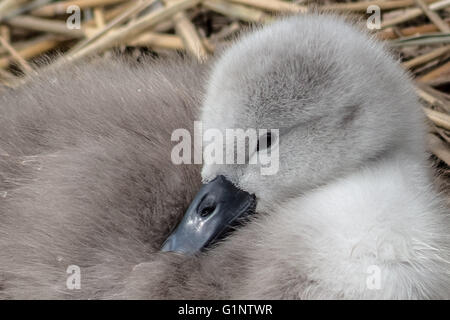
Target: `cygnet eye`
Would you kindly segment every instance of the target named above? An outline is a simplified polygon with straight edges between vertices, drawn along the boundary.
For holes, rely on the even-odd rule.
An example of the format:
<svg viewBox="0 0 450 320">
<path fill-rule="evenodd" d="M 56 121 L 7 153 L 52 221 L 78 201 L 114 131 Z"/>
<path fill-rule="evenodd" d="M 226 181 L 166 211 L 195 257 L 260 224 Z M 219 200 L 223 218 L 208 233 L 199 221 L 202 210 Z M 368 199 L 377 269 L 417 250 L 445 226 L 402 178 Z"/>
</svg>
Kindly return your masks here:
<svg viewBox="0 0 450 320">
<path fill-rule="evenodd" d="M 272 145 L 275 139 L 269 131 L 267 134 L 262 134 L 264 135 L 260 136 L 257 142 L 257 152 L 261 151 L 259 150 L 269 149 Z"/>
</svg>

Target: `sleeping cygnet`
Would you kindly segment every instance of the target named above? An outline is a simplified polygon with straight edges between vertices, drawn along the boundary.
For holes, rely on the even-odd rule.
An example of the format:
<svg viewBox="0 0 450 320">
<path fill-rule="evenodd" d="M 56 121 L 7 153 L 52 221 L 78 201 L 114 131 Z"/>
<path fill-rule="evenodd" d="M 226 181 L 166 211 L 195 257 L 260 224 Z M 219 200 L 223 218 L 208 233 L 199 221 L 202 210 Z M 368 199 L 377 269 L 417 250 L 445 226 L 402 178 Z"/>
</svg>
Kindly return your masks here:
<svg viewBox="0 0 450 320">
<path fill-rule="evenodd" d="M 130 277 L 124 296 L 138 298 L 184 298 L 317 299 L 322 298 L 355 299 L 399 299 L 450 298 L 450 264 L 449 213 L 432 185 L 424 142 L 425 127 L 423 115 L 410 80 L 398 64 L 389 56 L 381 45 L 340 18 L 326 15 L 309 15 L 284 19 L 244 36 L 226 51 L 217 61 L 210 77 L 201 117 L 204 130 L 214 128 L 225 134 L 225 130 L 234 128 L 279 129 L 279 134 L 271 137 L 265 148 L 279 154 L 279 169 L 275 174 L 262 175 L 260 164 L 203 164 L 202 177 L 206 185 L 232 184 L 236 190 L 256 196 L 258 213 L 251 216 L 246 224 L 208 250 L 194 255 L 205 244 L 178 240 L 196 237 L 184 219 L 165 244 L 160 258 L 138 266 Z M 186 214 L 201 214 L 202 201 L 210 196 L 208 191 Z M 219 211 L 224 196 L 218 195 L 210 206 Z M 249 159 L 264 151 L 260 144 L 253 145 Z M 217 212 L 210 209 L 212 220 Z"/>
<path fill-rule="evenodd" d="M 190 130 L 200 103 L 205 67 L 180 59 L 134 62 L 123 59 L 108 59 L 49 71 L 32 80 L 24 87 L 1 93 L 0 98 L 0 299 L 98 299 L 113 298 L 122 288 L 124 280 L 138 263 L 151 260 L 186 209 L 200 183 L 200 166 L 177 166 L 171 160 L 171 133 L 181 127 Z"/>
</svg>

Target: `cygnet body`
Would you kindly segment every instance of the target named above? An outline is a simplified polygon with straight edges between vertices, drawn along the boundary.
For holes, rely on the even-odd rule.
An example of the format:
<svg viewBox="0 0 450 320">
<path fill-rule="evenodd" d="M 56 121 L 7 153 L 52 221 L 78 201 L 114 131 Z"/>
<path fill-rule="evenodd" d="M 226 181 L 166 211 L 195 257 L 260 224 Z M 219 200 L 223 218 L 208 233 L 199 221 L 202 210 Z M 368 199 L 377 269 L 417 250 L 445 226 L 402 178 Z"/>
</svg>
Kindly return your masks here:
<svg viewBox="0 0 450 320">
<path fill-rule="evenodd" d="M 171 160 L 171 134 L 177 127 L 191 130 L 200 103 L 205 67 L 176 58 L 167 61 L 146 59 L 140 63 L 125 59 L 110 59 L 90 62 L 80 66 L 70 65 L 61 69 L 50 70 L 18 89 L 2 92 L 0 98 L 0 190 L 4 195 L 0 200 L 0 298 L 5 299 L 112 299 L 123 289 L 124 280 L 137 264 L 151 259 L 186 209 L 200 183 L 199 165 L 177 166 Z"/>
</svg>

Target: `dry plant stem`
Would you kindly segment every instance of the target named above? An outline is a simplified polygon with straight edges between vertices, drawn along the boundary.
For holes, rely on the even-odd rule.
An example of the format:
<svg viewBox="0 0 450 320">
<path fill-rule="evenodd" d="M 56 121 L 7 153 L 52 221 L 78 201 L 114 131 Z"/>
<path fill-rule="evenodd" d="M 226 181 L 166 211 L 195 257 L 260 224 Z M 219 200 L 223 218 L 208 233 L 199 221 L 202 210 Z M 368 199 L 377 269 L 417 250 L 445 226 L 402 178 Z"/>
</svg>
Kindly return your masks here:
<svg viewBox="0 0 450 320">
<path fill-rule="evenodd" d="M 45 36 L 39 41 L 35 41 L 30 45 L 25 46 L 21 49 L 17 51 L 20 56 L 25 59 L 29 59 L 39 55 L 45 52 L 55 48 L 59 45 L 61 41 L 55 37 L 51 36 Z M 10 64 L 13 59 L 12 57 L 0 58 L 0 68 L 5 68 Z"/>
<path fill-rule="evenodd" d="M 185 47 L 187 52 L 198 59 L 200 61 L 206 60 L 208 54 L 198 33 L 195 27 L 186 15 L 185 12 L 177 12 L 172 18 L 175 28 L 176 33 L 182 38 Z M 172 0 L 164 0 L 163 2 L 167 5 L 174 1 Z"/>
<path fill-rule="evenodd" d="M 171 17 L 178 12 L 192 7 L 198 4 L 200 0 L 181 0 L 164 8 L 153 11 L 146 15 L 138 18 L 133 22 L 117 30 L 113 30 L 105 36 L 98 39 L 94 42 L 75 53 L 67 56 L 67 59 L 72 60 L 77 60 L 92 54 L 101 52 L 113 46 L 119 42 L 128 38 L 133 37 L 145 30 L 153 27 L 157 24 Z"/>
<path fill-rule="evenodd" d="M 423 11 L 422 10 L 418 8 L 414 8 L 409 10 L 402 15 L 398 17 L 382 22 L 381 27 L 382 29 L 388 27 L 401 23 L 408 21 L 422 15 Z M 433 11 L 435 11 L 446 8 L 446 7 L 450 6 L 450 0 L 444 0 L 430 4 L 428 8 Z"/>
<path fill-rule="evenodd" d="M 117 5 L 110 9 L 104 11 L 104 15 L 105 23 L 109 22 L 110 21 L 136 5 L 135 2 L 125 2 L 125 3 Z M 95 20 L 90 20 L 84 23 L 85 28 L 86 27 L 96 27 L 96 23 Z"/>
<path fill-rule="evenodd" d="M 415 5 L 414 0 L 396 0 L 392 1 L 378 0 L 373 1 L 365 1 L 346 3 L 340 3 L 324 5 L 318 8 L 325 10 L 342 11 L 350 11 L 365 12 L 370 5 L 374 5 L 378 6 L 382 10 L 398 9 L 403 8 L 410 6 Z M 425 3 L 431 3 L 437 0 L 424 0 Z"/>
<path fill-rule="evenodd" d="M 424 111 L 428 118 L 437 126 L 443 128 L 447 130 L 450 130 L 450 116 L 444 113 L 434 110 L 428 108 L 424 108 Z"/>
<path fill-rule="evenodd" d="M 420 98 L 421 98 L 425 101 L 429 103 L 429 104 L 434 106 L 437 102 L 437 99 L 433 96 L 427 92 L 420 88 L 416 88 L 416 92 Z"/>
<path fill-rule="evenodd" d="M 135 14 L 140 12 L 156 1 L 154 0 L 147 0 L 145 1 L 139 1 L 137 4 L 130 8 L 122 14 L 118 16 L 111 21 L 105 26 L 101 29 L 97 31 L 92 35 L 88 38 L 82 41 L 75 46 L 69 51 L 69 55 L 75 54 L 77 52 L 88 45 L 101 37 L 106 34 L 115 27 L 123 23 Z"/>
<path fill-rule="evenodd" d="M 106 22 L 110 22 L 114 19 L 123 14 L 137 4 L 133 2 L 134 3 L 125 3 L 117 6 L 105 12 L 104 16 Z M 164 33 L 173 28 L 173 22 L 170 20 L 166 20 L 154 26 L 153 31 L 158 32 Z M 95 20 L 90 20 L 84 24 L 84 28 L 86 32 L 90 36 L 94 35 L 99 31 L 95 25 Z M 88 32 L 90 27 L 94 28 L 91 33 Z"/>
<path fill-rule="evenodd" d="M 418 87 L 417 86 L 416 91 L 420 98 L 427 102 L 431 105 L 446 111 L 446 112 L 450 112 L 450 103 L 442 97 L 440 91 L 438 91 L 426 85 L 419 83 L 417 83 Z"/>
<path fill-rule="evenodd" d="M 0 34 L 7 42 L 11 42 L 11 37 L 10 37 L 11 35 L 10 30 L 8 26 L 0 26 Z"/>
<path fill-rule="evenodd" d="M 4 19 L 9 19 L 16 16 L 29 14 L 31 11 L 46 5 L 55 0 L 23 0 L 24 3 L 13 8 L 6 13 L 4 17 L 0 17 L 0 21 Z"/>
<path fill-rule="evenodd" d="M 172 20 L 167 20 L 157 24 L 156 26 L 152 28 L 152 31 L 162 33 L 169 31 L 169 30 L 174 28 Z"/>
<path fill-rule="evenodd" d="M 11 8 L 16 4 L 17 0 L 4 0 L 0 2 L 0 15 L 4 14 L 7 11 Z"/>
<path fill-rule="evenodd" d="M 428 8 L 428 6 L 421 0 L 414 0 L 428 18 L 437 26 L 439 30 L 443 32 L 448 33 L 450 32 L 450 27 L 442 20 L 438 14 Z"/>
<path fill-rule="evenodd" d="M 150 32 L 152 33 L 146 32 L 128 43 L 128 45 L 133 46 L 153 47 L 156 48 L 178 50 L 183 50 L 185 49 L 183 41 L 179 36 L 167 34 L 161 34 Z"/>
<path fill-rule="evenodd" d="M 429 134 L 428 137 L 428 148 L 430 152 L 431 152 L 437 157 L 443 161 L 448 165 L 450 166 L 450 151 L 448 147 L 445 143 L 444 141 L 443 141 L 435 135 L 433 134 Z"/>
<path fill-rule="evenodd" d="M 175 27 L 176 33 L 183 39 L 184 45 L 187 51 L 188 52 L 195 57 L 200 61 L 206 60 L 208 54 L 197 31 L 195 27 L 187 17 L 183 11 L 174 15 L 173 20 Z"/>
<path fill-rule="evenodd" d="M 435 32 L 440 30 L 433 24 L 424 24 L 424 25 L 408 27 L 400 29 L 398 33 L 402 36 L 410 36 L 419 34 L 423 34 Z M 376 34 L 378 38 L 385 40 L 394 39 L 399 37 L 397 33 L 396 32 L 395 33 L 393 28 L 388 28 L 386 29 L 381 31 Z M 450 25 L 450 21 L 446 21 L 447 25 Z"/>
<path fill-rule="evenodd" d="M 6 48 L 11 55 L 14 60 L 20 65 L 25 72 L 30 73 L 34 71 L 31 67 L 25 60 L 4 38 L 0 36 L 0 42 L 2 46 Z"/>
<path fill-rule="evenodd" d="M 450 112 L 450 93 L 445 93 L 434 88 L 428 85 L 421 83 L 417 82 L 418 86 L 424 90 L 435 96 L 439 99 L 445 101 L 447 101 L 447 103 L 449 107 L 448 111 Z"/>
<path fill-rule="evenodd" d="M 44 39 L 54 38 L 57 36 L 49 35 L 43 35 L 45 36 L 41 36 L 28 40 L 14 42 L 14 47 L 19 53 L 22 50 L 35 45 L 37 43 L 44 41 Z M 9 53 L 4 47 L 0 46 L 0 55 L 9 54 Z M 21 56 L 23 56 L 22 53 Z"/>
<path fill-rule="evenodd" d="M 232 18 L 242 20 L 248 22 L 265 22 L 269 20 L 269 16 L 262 11 L 244 6 L 230 3 L 230 2 L 218 0 L 203 0 L 203 6 L 211 10 Z"/>
<path fill-rule="evenodd" d="M 217 33 L 210 36 L 209 41 L 216 43 L 219 41 L 223 40 L 227 37 L 239 31 L 241 28 L 240 24 L 237 22 L 232 22 L 230 25 L 226 26 L 223 28 Z"/>
<path fill-rule="evenodd" d="M 443 75 L 445 75 L 448 73 L 450 73 L 450 61 L 448 61 L 448 62 L 435 69 L 420 77 L 417 80 L 421 82 L 429 82 L 438 78 Z"/>
<path fill-rule="evenodd" d="M 211 39 L 203 38 L 202 41 L 203 45 L 208 52 L 210 53 L 214 53 L 216 50 L 216 45 L 209 40 Z"/>
<path fill-rule="evenodd" d="M 427 84 L 434 87 L 442 86 L 450 84 L 450 78 L 449 74 L 447 74 L 438 77 L 432 80 L 425 82 Z"/>
<path fill-rule="evenodd" d="M 97 27 L 98 28 L 100 29 L 104 27 L 105 25 L 105 18 L 103 9 L 99 7 L 98 7 L 94 9 L 94 20 Z"/>
<path fill-rule="evenodd" d="M 4 17 L 10 10 L 16 7 L 22 3 L 26 1 L 23 0 L 4 0 L 0 2 L 0 18 Z"/>
<path fill-rule="evenodd" d="M 444 139 L 446 143 L 450 143 L 450 136 L 447 135 L 447 131 L 443 129 L 438 127 L 433 124 L 433 129 L 432 127 L 433 132 L 434 132 L 439 135 L 440 138 Z"/>
<path fill-rule="evenodd" d="M 402 63 L 403 66 L 408 69 L 416 67 L 438 58 L 444 55 L 445 54 L 450 52 L 450 45 L 446 45 L 446 46 L 438 48 L 427 53 L 416 57 L 406 62 Z"/>
<path fill-rule="evenodd" d="M 249 6 L 268 11 L 277 12 L 303 13 L 306 13 L 308 10 L 308 8 L 291 2 L 282 1 L 278 0 L 227 0 L 234 3 L 235 3 Z"/>
<path fill-rule="evenodd" d="M 45 32 L 63 35 L 67 37 L 74 38 L 79 38 L 84 36 L 84 31 L 77 29 L 69 29 L 64 21 L 56 21 L 48 19 L 44 19 L 30 16 L 17 16 L 7 20 L 6 23 L 13 27 L 17 27 L 36 31 Z"/>
<path fill-rule="evenodd" d="M 77 6 L 81 9 L 83 9 L 104 6 L 124 2 L 130 0 L 73 0 L 71 1 L 61 1 L 47 5 L 32 11 L 32 14 L 37 16 L 50 17 L 57 15 L 66 14 L 67 9 L 71 6 Z"/>
</svg>

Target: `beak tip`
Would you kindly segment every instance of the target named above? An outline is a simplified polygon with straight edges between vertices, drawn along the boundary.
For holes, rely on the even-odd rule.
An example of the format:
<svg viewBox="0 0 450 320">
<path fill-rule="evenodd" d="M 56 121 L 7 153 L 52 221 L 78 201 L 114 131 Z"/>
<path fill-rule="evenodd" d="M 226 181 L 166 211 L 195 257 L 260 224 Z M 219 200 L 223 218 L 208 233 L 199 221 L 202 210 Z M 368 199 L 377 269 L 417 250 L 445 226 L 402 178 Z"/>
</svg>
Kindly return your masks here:
<svg viewBox="0 0 450 320">
<path fill-rule="evenodd" d="M 187 255 L 190 255 L 196 252 L 196 250 L 193 250 L 185 245 L 181 245 L 180 243 L 175 240 L 177 239 L 173 237 L 169 237 L 163 244 L 160 250 L 162 252 L 169 252 Z"/>
<path fill-rule="evenodd" d="M 196 196 L 187 210 L 182 220 L 176 228 L 163 244 L 160 250 L 163 252 L 174 252 L 189 255 L 193 255 L 200 252 L 225 235 L 241 221 L 240 218 L 244 217 L 253 210 L 256 204 L 255 196 L 237 188 L 234 184 L 229 181 L 223 176 L 218 176 L 214 180 L 203 186 Z"/>
<path fill-rule="evenodd" d="M 173 251 L 173 242 L 171 238 L 169 237 L 163 244 L 161 248 L 161 251 L 165 252 L 169 252 Z"/>
</svg>

